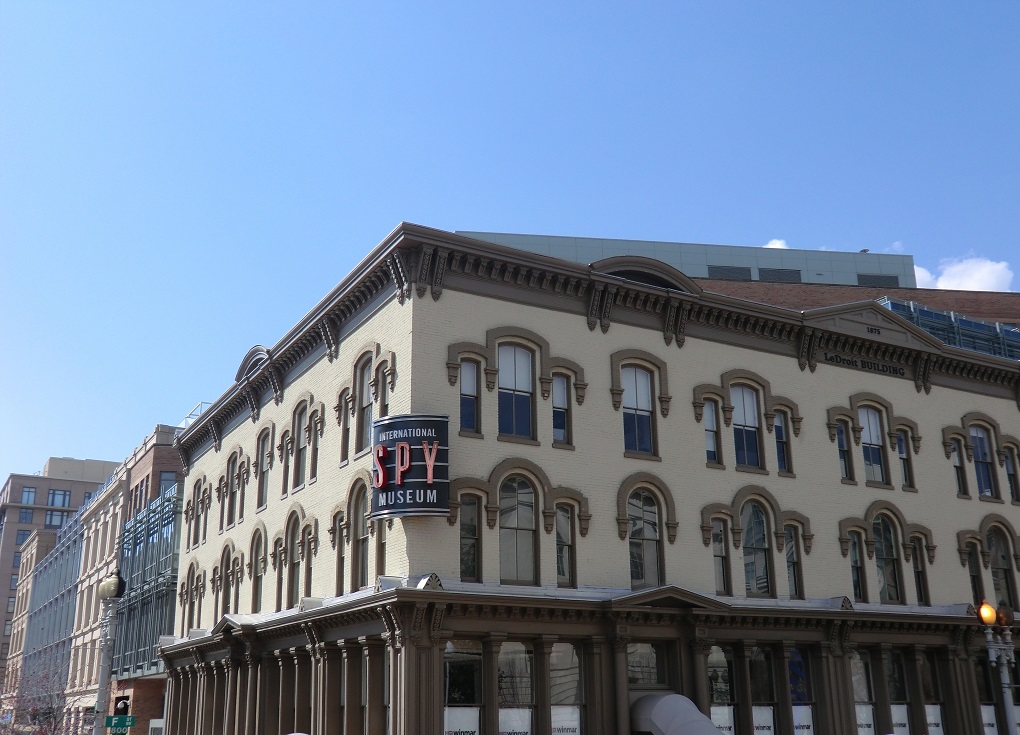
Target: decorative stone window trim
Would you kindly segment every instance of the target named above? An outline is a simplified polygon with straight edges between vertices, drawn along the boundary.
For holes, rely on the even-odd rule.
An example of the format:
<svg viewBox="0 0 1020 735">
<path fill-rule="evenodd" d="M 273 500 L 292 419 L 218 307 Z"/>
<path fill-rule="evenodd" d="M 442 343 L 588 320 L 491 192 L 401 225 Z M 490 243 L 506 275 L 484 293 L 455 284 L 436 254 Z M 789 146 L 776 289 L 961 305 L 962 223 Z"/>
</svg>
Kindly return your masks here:
<svg viewBox="0 0 1020 735">
<path fill-rule="evenodd" d="M 922 440 L 917 423 L 908 418 L 896 415 L 891 403 L 877 394 L 864 391 L 850 396 L 849 406 L 835 406 L 827 409 L 827 425 L 830 441 L 835 444 L 837 436 L 837 425 L 839 420 L 845 421 L 849 424 L 855 445 L 860 446 L 863 429 L 859 420 L 859 409 L 864 406 L 875 408 L 882 414 L 886 422 L 885 433 L 891 447 L 896 447 L 898 431 L 903 430 L 910 436 L 913 452 L 916 456 L 920 451 Z"/>
<path fill-rule="evenodd" d="M 734 550 L 742 548 L 743 532 L 740 513 L 745 503 L 754 500 L 765 506 L 770 516 L 776 550 L 783 553 L 785 546 L 785 526 L 793 524 L 799 527 L 805 555 L 810 555 L 814 536 L 809 518 L 799 512 L 790 510 L 782 510 L 776 497 L 765 488 L 757 485 L 747 485 L 738 490 L 730 504 L 715 503 L 704 506 L 701 512 L 701 527 L 703 545 L 707 547 L 711 546 L 712 526 L 712 519 L 723 519 L 729 527 Z"/>
<path fill-rule="evenodd" d="M 908 562 L 912 559 L 912 538 L 919 537 L 923 539 L 929 565 L 935 563 L 936 547 L 931 529 L 921 524 L 907 522 L 904 516 L 897 506 L 887 500 L 877 500 L 869 506 L 863 518 L 851 517 L 842 519 L 839 523 L 839 540 L 842 555 L 845 559 L 849 555 L 850 531 L 860 532 L 864 539 L 868 558 L 873 560 L 876 542 L 873 531 L 873 525 L 876 517 L 883 514 L 891 517 L 897 527 L 904 560 Z"/>
<path fill-rule="evenodd" d="M 259 570 L 263 575 L 267 569 L 267 563 L 268 535 L 264 523 L 257 521 L 249 541 L 248 562 L 246 569 L 249 579 L 253 578 L 256 570 L 255 564 L 259 564 Z M 261 555 L 256 558 L 255 551 L 255 539 L 261 538 Z"/>
<path fill-rule="evenodd" d="M 724 426 L 731 427 L 734 409 L 730 396 L 730 389 L 733 384 L 746 384 L 758 391 L 761 396 L 763 405 L 763 416 L 766 428 L 769 433 L 774 432 L 775 418 L 777 410 L 783 410 L 788 414 L 794 436 L 799 438 L 803 419 L 797 403 L 790 398 L 773 394 L 771 384 L 765 377 L 748 370 L 738 369 L 722 373 L 719 385 L 701 384 L 694 388 L 692 404 L 694 409 L 696 422 L 701 423 L 707 396 L 717 402 L 721 410 Z"/>
<path fill-rule="evenodd" d="M 665 361 L 651 353 L 637 349 L 626 349 L 612 353 L 610 357 L 611 363 L 611 392 L 613 409 L 619 411 L 622 405 L 623 391 L 621 376 L 621 368 L 628 364 L 636 364 L 642 367 L 646 367 L 656 374 L 658 382 L 657 390 L 660 413 L 663 418 L 668 416 L 671 399 L 668 386 L 668 368 Z"/>
<path fill-rule="evenodd" d="M 969 543 L 976 543 L 980 552 L 983 566 L 986 570 L 990 568 L 991 558 L 991 550 L 988 546 L 987 541 L 988 532 L 995 528 L 1002 532 L 1006 537 L 1011 546 L 1015 569 L 1020 573 L 1020 539 L 1012 523 L 999 513 L 992 513 L 984 516 L 978 530 L 962 530 L 957 533 L 958 551 L 963 566 L 967 565 L 967 547 Z"/>
<path fill-rule="evenodd" d="M 676 515 L 676 507 L 673 495 L 667 484 L 654 474 L 646 472 L 636 472 L 627 477 L 619 487 L 617 497 L 617 513 L 618 535 L 621 540 L 626 540 L 628 536 L 629 517 L 627 505 L 631 494 L 638 489 L 647 489 L 655 495 L 660 503 L 660 507 L 665 509 L 667 536 L 670 545 L 675 543 L 679 524 Z"/>
<path fill-rule="evenodd" d="M 500 342 L 519 341 L 534 349 L 537 359 L 539 390 L 544 401 L 550 399 L 554 372 L 563 372 L 571 374 L 576 404 L 583 404 L 588 384 L 585 379 L 584 369 L 576 362 L 567 358 L 551 355 L 549 342 L 537 333 L 521 327 L 505 326 L 487 330 L 485 344 L 465 341 L 449 344 L 446 366 L 449 385 L 456 386 L 459 376 L 461 358 L 467 357 L 478 359 L 482 364 L 486 389 L 490 392 L 495 390 L 498 376 L 498 360 L 497 351 Z"/>
</svg>

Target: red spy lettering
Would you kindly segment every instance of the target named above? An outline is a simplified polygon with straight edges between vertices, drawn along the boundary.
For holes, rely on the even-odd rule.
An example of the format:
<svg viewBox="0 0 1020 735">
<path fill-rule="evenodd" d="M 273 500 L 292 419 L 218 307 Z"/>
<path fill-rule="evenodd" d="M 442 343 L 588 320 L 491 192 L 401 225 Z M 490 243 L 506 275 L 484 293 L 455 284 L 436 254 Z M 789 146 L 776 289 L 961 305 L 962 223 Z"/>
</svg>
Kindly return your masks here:
<svg viewBox="0 0 1020 735">
<path fill-rule="evenodd" d="M 383 445 L 378 445 L 374 448 L 373 455 L 373 485 L 377 488 L 383 488 L 387 483 L 386 469 L 383 463 L 388 453 L 388 448 Z"/>
<path fill-rule="evenodd" d="M 403 475 L 411 467 L 411 451 L 409 443 L 405 442 L 398 442 L 396 445 L 395 484 L 399 486 L 403 484 Z"/>
<path fill-rule="evenodd" d="M 426 482 L 431 485 L 433 482 L 435 464 L 439 446 L 439 441 L 431 442 L 431 453 L 429 448 L 430 446 L 428 442 L 423 441 L 422 444 L 427 471 L 427 478 Z"/>
</svg>

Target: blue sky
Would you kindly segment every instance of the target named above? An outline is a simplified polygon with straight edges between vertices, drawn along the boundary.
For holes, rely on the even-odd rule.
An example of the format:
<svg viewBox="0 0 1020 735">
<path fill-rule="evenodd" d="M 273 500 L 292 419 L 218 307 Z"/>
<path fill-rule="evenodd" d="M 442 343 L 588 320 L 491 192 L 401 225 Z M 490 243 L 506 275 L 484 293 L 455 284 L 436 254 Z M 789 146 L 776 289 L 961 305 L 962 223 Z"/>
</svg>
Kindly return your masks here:
<svg viewBox="0 0 1020 735">
<path fill-rule="evenodd" d="M 157 422 L 176 423 L 199 401 L 219 397 L 251 344 L 272 344 L 402 219 L 442 228 L 752 245 L 781 241 L 794 248 L 907 252 L 940 285 L 1016 290 L 1020 225 L 1020 5 L 1014 2 L 642 3 L 200 3 L 2 3 L 0 9 L 0 474 L 38 471 L 48 455 L 122 460 Z"/>
</svg>

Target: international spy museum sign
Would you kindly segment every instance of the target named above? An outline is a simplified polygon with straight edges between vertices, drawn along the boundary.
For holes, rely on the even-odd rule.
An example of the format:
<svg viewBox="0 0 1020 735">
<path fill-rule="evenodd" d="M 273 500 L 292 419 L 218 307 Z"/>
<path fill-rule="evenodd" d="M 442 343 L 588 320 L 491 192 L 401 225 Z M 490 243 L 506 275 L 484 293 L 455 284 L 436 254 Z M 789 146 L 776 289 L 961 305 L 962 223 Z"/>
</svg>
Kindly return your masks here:
<svg viewBox="0 0 1020 735">
<path fill-rule="evenodd" d="M 373 422 L 373 488 L 370 519 L 414 515 L 449 515 L 448 417 L 436 415 L 404 415 L 381 418 Z"/>
</svg>

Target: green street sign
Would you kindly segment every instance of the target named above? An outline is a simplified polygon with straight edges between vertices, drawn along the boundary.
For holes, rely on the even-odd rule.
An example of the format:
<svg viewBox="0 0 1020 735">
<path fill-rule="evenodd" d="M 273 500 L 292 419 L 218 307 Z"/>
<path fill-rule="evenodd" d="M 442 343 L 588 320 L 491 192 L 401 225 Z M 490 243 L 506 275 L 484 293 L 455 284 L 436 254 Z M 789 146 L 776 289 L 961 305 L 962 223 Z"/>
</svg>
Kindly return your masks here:
<svg viewBox="0 0 1020 735">
<path fill-rule="evenodd" d="M 105 726 L 111 729 L 111 733 L 119 733 L 123 735 L 127 733 L 127 728 L 133 727 L 136 723 L 136 716 L 126 715 L 118 716 L 106 716 Z"/>
</svg>

